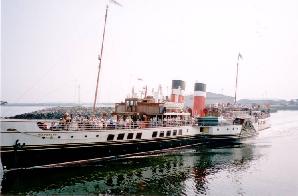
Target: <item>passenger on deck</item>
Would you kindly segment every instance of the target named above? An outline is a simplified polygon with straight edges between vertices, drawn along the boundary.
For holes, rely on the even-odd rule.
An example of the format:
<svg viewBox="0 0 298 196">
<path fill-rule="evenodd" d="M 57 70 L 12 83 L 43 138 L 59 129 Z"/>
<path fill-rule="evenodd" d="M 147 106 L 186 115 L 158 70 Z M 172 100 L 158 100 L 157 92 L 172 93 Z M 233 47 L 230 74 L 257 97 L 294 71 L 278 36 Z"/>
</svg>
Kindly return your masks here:
<svg viewBox="0 0 298 196">
<path fill-rule="evenodd" d="M 38 127 L 43 130 L 48 130 L 47 125 L 43 122 L 37 122 Z"/>
<path fill-rule="evenodd" d="M 124 120 L 122 119 L 124 118 L 121 118 L 118 123 L 119 127 L 120 128 L 124 128 L 125 124 Z"/>
<path fill-rule="evenodd" d="M 65 129 L 66 122 L 65 118 L 60 118 L 59 124 L 59 128 L 64 129 Z"/>
<path fill-rule="evenodd" d="M 65 129 L 68 130 L 69 130 L 71 121 L 72 120 L 69 114 L 69 113 L 66 112 L 63 117 L 65 124 Z"/>
</svg>

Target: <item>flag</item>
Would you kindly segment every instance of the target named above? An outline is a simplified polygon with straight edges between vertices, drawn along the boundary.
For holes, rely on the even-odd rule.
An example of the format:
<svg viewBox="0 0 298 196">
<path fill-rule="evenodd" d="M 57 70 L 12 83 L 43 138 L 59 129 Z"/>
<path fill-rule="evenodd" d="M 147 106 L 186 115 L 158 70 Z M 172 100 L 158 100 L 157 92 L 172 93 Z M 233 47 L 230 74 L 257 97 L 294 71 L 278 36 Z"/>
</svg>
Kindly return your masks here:
<svg viewBox="0 0 298 196">
<path fill-rule="evenodd" d="M 243 57 L 239 51 L 238 58 L 239 59 L 243 59 Z"/>
<path fill-rule="evenodd" d="M 116 1 L 114 0 L 110 0 L 109 2 L 119 6 L 122 7 L 122 5 Z"/>
</svg>

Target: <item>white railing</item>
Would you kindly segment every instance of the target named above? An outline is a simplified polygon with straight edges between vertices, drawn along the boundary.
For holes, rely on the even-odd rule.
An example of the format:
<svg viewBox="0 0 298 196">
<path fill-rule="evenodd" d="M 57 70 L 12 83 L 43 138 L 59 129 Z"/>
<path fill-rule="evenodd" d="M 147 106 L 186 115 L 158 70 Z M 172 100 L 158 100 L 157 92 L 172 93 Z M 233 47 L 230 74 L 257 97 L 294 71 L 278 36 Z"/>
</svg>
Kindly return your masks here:
<svg viewBox="0 0 298 196">
<path fill-rule="evenodd" d="M 43 130 L 62 131 L 66 130 L 69 131 L 75 131 L 96 130 L 108 130 L 129 129 L 141 129 L 146 128 L 167 127 L 175 127 L 193 125 L 195 123 L 189 120 L 172 120 L 170 121 L 139 121 L 127 123 L 125 122 L 112 122 L 114 121 L 106 122 L 89 121 L 79 122 L 75 121 L 73 122 L 63 122 L 55 121 L 57 122 L 41 121 L 37 122 L 38 127 Z"/>
</svg>

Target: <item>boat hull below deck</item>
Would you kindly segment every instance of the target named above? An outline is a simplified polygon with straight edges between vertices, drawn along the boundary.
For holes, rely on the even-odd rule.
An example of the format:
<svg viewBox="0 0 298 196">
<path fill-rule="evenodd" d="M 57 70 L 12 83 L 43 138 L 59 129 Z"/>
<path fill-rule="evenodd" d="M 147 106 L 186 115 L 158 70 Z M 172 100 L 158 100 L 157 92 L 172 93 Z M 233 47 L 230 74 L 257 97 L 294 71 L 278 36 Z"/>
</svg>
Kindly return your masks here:
<svg viewBox="0 0 298 196">
<path fill-rule="evenodd" d="M 261 131 L 267 129 L 271 127 L 270 119 L 269 117 L 267 118 L 259 119 L 255 126 L 256 128 L 256 130 Z"/>
<path fill-rule="evenodd" d="M 35 167 L 52 167 L 64 165 L 78 164 L 109 159 L 115 159 L 135 155 L 140 155 L 154 153 L 168 149 L 172 149 L 184 147 L 192 145 L 198 145 L 201 141 L 201 136 L 184 136 L 173 138 L 157 138 L 153 140 L 141 140 L 126 142 L 118 142 L 114 141 L 102 143 L 82 144 L 45 145 L 43 146 L 26 146 L 22 149 L 1 149 L 1 154 L 2 164 L 5 170 L 17 169 Z"/>
</svg>

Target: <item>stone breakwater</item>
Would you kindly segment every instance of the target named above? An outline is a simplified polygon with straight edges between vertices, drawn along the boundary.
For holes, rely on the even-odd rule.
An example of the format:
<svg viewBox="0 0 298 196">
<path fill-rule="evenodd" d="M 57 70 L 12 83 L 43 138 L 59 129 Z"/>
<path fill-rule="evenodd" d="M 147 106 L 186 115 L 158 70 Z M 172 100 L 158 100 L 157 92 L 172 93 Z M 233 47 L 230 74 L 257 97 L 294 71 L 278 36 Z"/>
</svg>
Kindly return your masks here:
<svg viewBox="0 0 298 196">
<path fill-rule="evenodd" d="M 66 112 L 70 114 L 72 116 L 80 116 L 87 117 L 93 115 L 92 108 L 92 107 L 73 106 L 75 107 L 56 107 L 48 108 L 28 113 L 21 114 L 10 117 L 8 118 L 13 119 L 58 119 L 63 118 L 63 116 Z M 107 115 L 108 116 L 113 112 L 114 108 L 112 107 L 98 107 L 97 109 L 96 107 L 95 115 L 98 116 L 103 116 Z"/>
</svg>

